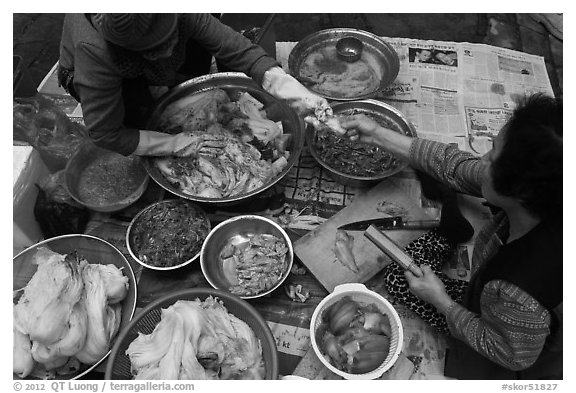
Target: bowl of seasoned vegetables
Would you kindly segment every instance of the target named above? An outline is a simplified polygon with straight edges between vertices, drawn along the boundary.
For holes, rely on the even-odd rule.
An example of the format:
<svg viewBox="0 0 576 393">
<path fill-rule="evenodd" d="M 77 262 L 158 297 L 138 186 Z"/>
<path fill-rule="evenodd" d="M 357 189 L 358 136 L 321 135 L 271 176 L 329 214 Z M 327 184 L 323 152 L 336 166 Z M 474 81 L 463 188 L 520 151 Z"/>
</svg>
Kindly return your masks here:
<svg viewBox="0 0 576 393">
<path fill-rule="evenodd" d="M 141 211 L 135 216 L 130 224 L 126 233 L 126 242 L 128 250 L 133 259 L 144 267 L 155 270 L 172 270 L 186 266 L 198 258 L 203 243 L 211 228 L 211 224 L 204 210 L 194 203 L 186 200 L 178 199 L 170 199 L 154 203 Z"/>
<path fill-rule="evenodd" d="M 202 271 L 206 279 L 214 288 L 228 291 L 244 299 L 250 299 L 260 297 L 271 293 L 282 284 L 290 272 L 293 262 L 293 248 L 290 238 L 280 225 L 265 217 L 254 215 L 243 215 L 228 219 L 214 227 L 204 242 L 200 255 L 200 262 Z"/>
<path fill-rule="evenodd" d="M 383 148 L 358 141 L 352 141 L 347 137 L 336 133 L 327 128 L 310 129 L 306 134 L 307 142 L 311 154 L 315 159 L 329 174 L 336 181 L 346 186 L 359 187 L 369 187 L 375 185 L 384 179 L 398 173 L 407 167 L 407 163 Z M 416 131 L 414 127 L 399 110 L 389 105 L 375 100 L 360 100 L 362 101 L 344 102 L 332 104 L 333 113 L 337 118 L 342 119 L 352 115 L 363 114 L 372 119 L 382 126 L 408 136 L 416 137 Z"/>
<path fill-rule="evenodd" d="M 401 351 L 403 342 L 403 330 L 400 318 L 392 305 L 383 297 L 377 293 L 366 288 L 363 284 L 354 283 L 338 285 L 333 292 L 322 300 L 316 308 L 311 319 L 311 344 L 316 354 L 321 361 L 329 370 L 346 379 L 375 379 L 380 377 L 394 365 Z"/>
</svg>

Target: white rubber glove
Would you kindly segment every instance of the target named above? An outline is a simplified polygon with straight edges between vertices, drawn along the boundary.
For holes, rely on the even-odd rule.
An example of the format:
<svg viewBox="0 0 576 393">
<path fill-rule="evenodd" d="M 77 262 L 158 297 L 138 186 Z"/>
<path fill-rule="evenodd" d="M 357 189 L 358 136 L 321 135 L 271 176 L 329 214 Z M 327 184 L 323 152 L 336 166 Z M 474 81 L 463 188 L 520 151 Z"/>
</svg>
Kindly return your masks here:
<svg viewBox="0 0 576 393">
<path fill-rule="evenodd" d="M 280 99 L 288 101 L 289 105 L 293 108 L 300 114 L 304 114 L 308 112 L 315 112 L 319 111 L 324 112 L 329 110 L 332 115 L 332 111 L 326 99 L 312 93 L 292 76 L 288 74 L 280 67 L 273 67 L 265 72 L 262 85 L 265 90 L 276 97 Z"/>
<path fill-rule="evenodd" d="M 154 131 L 144 130 L 140 130 L 140 141 L 134 153 L 135 155 L 152 156 L 171 156 L 183 157 L 193 155 L 197 155 L 201 149 L 214 147 L 221 148 L 223 145 L 222 141 L 215 136 L 205 135 L 196 135 L 188 133 L 181 133 L 173 135 Z"/>
</svg>

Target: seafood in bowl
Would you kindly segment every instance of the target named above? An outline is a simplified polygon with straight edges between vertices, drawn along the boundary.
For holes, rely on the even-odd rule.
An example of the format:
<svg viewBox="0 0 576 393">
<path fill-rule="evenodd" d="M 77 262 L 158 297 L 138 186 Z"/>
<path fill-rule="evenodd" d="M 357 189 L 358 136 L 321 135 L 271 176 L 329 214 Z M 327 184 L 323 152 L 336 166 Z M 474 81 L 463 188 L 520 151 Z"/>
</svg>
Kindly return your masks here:
<svg viewBox="0 0 576 393">
<path fill-rule="evenodd" d="M 251 215 L 243 215 L 234 217 L 222 222 L 213 228 L 203 244 L 200 256 L 200 262 L 202 271 L 207 280 L 214 288 L 226 290 L 244 299 L 249 299 L 264 296 L 276 290 L 285 280 L 289 274 L 293 264 L 293 248 L 289 237 L 282 227 L 272 220 L 263 216 Z"/>
<path fill-rule="evenodd" d="M 251 296 L 271 289 L 279 282 L 286 271 L 288 264 L 286 256 L 288 252 L 285 240 L 269 234 L 249 234 L 244 242 L 235 244 L 234 239 L 230 239 L 221 251 L 220 255 L 226 270 L 226 266 L 233 267 L 233 285 L 228 289 L 231 293 L 241 296 Z"/>
</svg>

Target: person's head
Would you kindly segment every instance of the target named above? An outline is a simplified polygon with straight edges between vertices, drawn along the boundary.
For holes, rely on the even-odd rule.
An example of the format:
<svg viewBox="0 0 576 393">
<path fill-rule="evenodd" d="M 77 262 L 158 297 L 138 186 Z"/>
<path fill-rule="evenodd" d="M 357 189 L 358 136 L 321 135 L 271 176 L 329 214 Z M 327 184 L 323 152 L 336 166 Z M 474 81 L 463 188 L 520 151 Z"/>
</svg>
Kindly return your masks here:
<svg viewBox="0 0 576 393">
<path fill-rule="evenodd" d="M 94 24 L 104 39 L 109 42 L 120 47 L 133 51 L 138 52 L 143 56 L 151 60 L 170 56 L 173 48 L 176 44 L 178 36 L 177 32 L 178 18 L 177 14 L 153 13 L 149 14 L 127 13 L 121 14 L 115 13 L 102 13 L 100 14 L 94 14 L 92 19 Z"/>
<path fill-rule="evenodd" d="M 484 156 L 485 168 L 482 192 L 487 201 L 502 208 L 512 199 L 517 202 L 533 215 L 541 219 L 562 217 L 563 162 L 563 148 L 562 101 L 542 94 L 536 94 L 524 98 L 517 107 L 494 141 L 494 148 Z"/>
<path fill-rule="evenodd" d="M 431 56 L 431 51 L 429 50 L 423 49 L 418 52 L 417 52 L 416 56 L 420 59 L 418 60 L 422 61 L 422 62 L 430 60 Z"/>
</svg>

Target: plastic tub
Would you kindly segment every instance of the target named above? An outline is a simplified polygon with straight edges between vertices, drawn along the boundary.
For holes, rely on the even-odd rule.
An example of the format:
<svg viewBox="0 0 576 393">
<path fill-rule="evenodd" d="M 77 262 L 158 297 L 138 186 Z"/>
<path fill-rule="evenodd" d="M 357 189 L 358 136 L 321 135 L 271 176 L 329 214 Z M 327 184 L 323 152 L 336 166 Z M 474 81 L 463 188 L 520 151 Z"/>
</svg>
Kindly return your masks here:
<svg viewBox="0 0 576 393">
<path fill-rule="evenodd" d="M 337 285 L 333 292 L 322 300 L 316 308 L 311 319 L 310 331 L 311 343 L 314 350 L 317 356 L 324 366 L 334 373 L 348 380 L 367 380 L 376 379 L 380 377 L 394 365 L 402 349 L 403 341 L 403 329 L 401 321 L 394 307 L 383 297 L 377 293 L 366 288 L 363 284 L 356 283 Z M 387 315 L 391 326 L 392 334 L 388 356 L 380 366 L 374 370 L 370 372 L 362 374 L 353 374 L 340 370 L 332 365 L 323 355 L 316 340 L 316 331 L 319 327 L 321 323 L 323 314 L 329 307 L 345 296 L 349 297 L 353 300 L 362 305 L 375 304 L 380 312 Z"/>
</svg>

